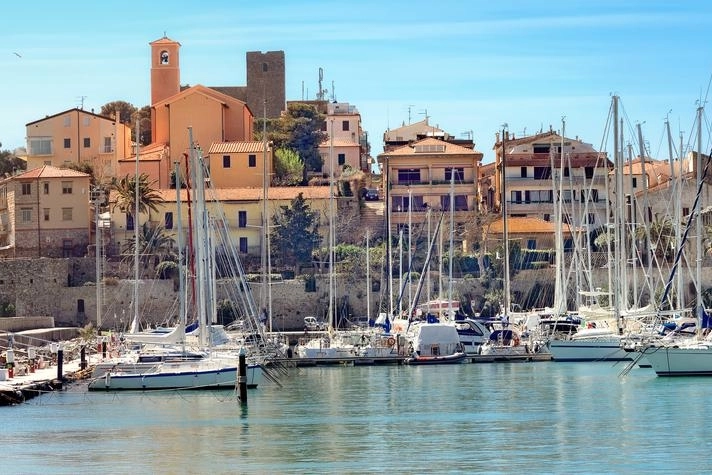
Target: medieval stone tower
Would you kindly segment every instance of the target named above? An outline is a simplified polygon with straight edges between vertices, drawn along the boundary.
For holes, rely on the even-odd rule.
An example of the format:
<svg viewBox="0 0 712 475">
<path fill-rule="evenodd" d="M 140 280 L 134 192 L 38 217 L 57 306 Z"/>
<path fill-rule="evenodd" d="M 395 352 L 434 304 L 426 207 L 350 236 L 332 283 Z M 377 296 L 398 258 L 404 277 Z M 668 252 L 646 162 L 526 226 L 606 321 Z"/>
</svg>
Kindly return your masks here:
<svg viewBox="0 0 712 475">
<path fill-rule="evenodd" d="M 248 105 L 255 118 L 263 118 L 265 105 L 266 100 L 266 115 L 269 119 L 279 117 L 282 111 L 286 109 L 285 84 L 285 56 L 283 51 L 270 51 L 265 53 L 259 52 L 246 52 L 246 77 L 247 81 L 245 101 Z"/>
</svg>

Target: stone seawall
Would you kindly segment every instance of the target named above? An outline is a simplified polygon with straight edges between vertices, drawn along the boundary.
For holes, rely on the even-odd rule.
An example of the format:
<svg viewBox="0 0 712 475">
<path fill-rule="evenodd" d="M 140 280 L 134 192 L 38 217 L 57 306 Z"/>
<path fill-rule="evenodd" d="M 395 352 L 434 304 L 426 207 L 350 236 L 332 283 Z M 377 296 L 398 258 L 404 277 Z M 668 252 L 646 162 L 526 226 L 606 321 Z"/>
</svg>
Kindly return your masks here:
<svg viewBox="0 0 712 475">
<path fill-rule="evenodd" d="M 0 304 L 14 306 L 16 316 L 24 318 L 42 316 L 53 318 L 56 326 L 82 326 L 97 319 L 97 291 L 94 279 L 94 260 L 90 258 L 76 258 L 58 259 L 41 258 L 37 259 L 7 259 L 0 261 Z M 273 315 L 271 327 L 275 330 L 301 330 L 305 315 L 324 319 L 329 305 L 328 274 L 316 274 L 316 287 L 311 291 L 301 278 L 273 282 L 271 291 Z M 146 279 L 140 281 L 139 308 L 143 319 L 152 324 L 161 324 L 178 319 L 178 295 L 175 283 L 171 280 L 158 280 Z M 344 319 L 366 316 L 368 291 L 372 318 L 387 308 L 388 300 L 383 292 L 368 290 L 365 282 L 355 282 L 351 276 L 336 276 L 335 305 Z M 124 330 L 133 317 L 134 281 L 109 278 L 102 287 L 102 329 Z M 537 288 L 551 288 L 554 280 L 554 269 L 544 269 L 518 272 L 511 284 L 513 302 Z M 455 297 L 461 296 L 476 303 L 488 292 L 479 279 L 457 279 L 452 287 Z M 690 272 L 683 268 L 681 272 L 685 282 L 686 302 L 694 298 L 694 286 L 690 284 Z M 599 282 L 602 289 L 608 287 L 606 269 L 597 269 L 592 273 L 594 282 Z M 261 306 L 263 289 L 259 282 L 250 284 L 256 305 Z M 226 299 L 226 286 L 235 284 L 231 281 L 220 281 L 217 286 L 217 299 Z M 707 289 L 712 281 L 712 267 L 703 267 L 703 288 Z M 638 269 L 637 283 L 644 283 L 644 269 Z M 416 291 L 414 283 L 411 295 Z"/>
</svg>

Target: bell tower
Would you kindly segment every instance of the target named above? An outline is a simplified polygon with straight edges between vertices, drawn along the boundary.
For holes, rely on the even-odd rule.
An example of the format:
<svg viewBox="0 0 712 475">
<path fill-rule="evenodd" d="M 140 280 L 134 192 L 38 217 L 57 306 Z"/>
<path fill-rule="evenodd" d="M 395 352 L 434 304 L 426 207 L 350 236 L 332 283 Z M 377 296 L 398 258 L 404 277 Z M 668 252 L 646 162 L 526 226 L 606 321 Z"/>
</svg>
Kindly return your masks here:
<svg viewBox="0 0 712 475">
<path fill-rule="evenodd" d="M 180 43 L 174 41 L 164 36 L 164 37 L 150 43 L 151 49 L 151 106 L 157 103 L 180 92 L 180 74 L 179 53 Z"/>
</svg>

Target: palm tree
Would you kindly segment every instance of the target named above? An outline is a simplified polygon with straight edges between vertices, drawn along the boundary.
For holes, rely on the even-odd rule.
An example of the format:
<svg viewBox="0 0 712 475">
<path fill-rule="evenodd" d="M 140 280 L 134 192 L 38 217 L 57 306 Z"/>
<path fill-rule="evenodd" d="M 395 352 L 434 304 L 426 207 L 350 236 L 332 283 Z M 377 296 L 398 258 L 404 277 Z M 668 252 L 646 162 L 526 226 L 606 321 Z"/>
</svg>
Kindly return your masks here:
<svg viewBox="0 0 712 475">
<path fill-rule="evenodd" d="M 639 240 L 644 240 L 649 232 L 650 245 L 654 251 L 654 255 L 659 259 L 671 260 L 675 254 L 675 229 L 672 222 L 669 217 L 661 217 L 656 214 L 655 219 L 647 226 L 647 230 L 643 227 L 636 228 L 635 238 Z"/>
<path fill-rule="evenodd" d="M 135 203 L 136 191 L 136 181 L 135 176 L 126 175 L 125 177 L 113 182 L 111 187 L 117 194 L 117 198 L 112 210 L 118 207 L 121 211 L 133 217 L 136 207 Z M 145 213 L 149 210 L 158 211 L 158 204 L 165 202 L 158 192 L 152 187 L 156 182 L 149 182 L 149 176 L 144 173 L 139 176 L 138 189 L 139 213 Z"/>
<path fill-rule="evenodd" d="M 147 268 L 152 258 L 154 268 L 164 261 L 175 261 L 176 257 L 175 240 L 171 237 L 166 235 L 164 227 L 160 225 L 154 226 L 144 223 L 141 227 L 138 237 L 138 252 L 144 267 Z M 124 251 L 126 255 L 133 255 L 135 251 L 135 239 L 130 239 L 126 244 Z"/>
</svg>

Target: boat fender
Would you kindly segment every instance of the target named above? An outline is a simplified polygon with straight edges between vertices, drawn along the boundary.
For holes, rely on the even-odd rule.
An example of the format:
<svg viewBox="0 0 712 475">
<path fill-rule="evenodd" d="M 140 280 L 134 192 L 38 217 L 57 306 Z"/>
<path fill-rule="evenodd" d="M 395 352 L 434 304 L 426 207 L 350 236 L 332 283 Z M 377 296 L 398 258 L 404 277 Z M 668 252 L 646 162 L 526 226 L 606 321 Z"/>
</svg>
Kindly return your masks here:
<svg viewBox="0 0 712 475">
<path fill-rule="evenodd" d="M 389 347 L 393 347 L 394 346 L 396 341 L 395 338 L 391 337 L 389 337 L 386 342 Z"/>
</svg>

